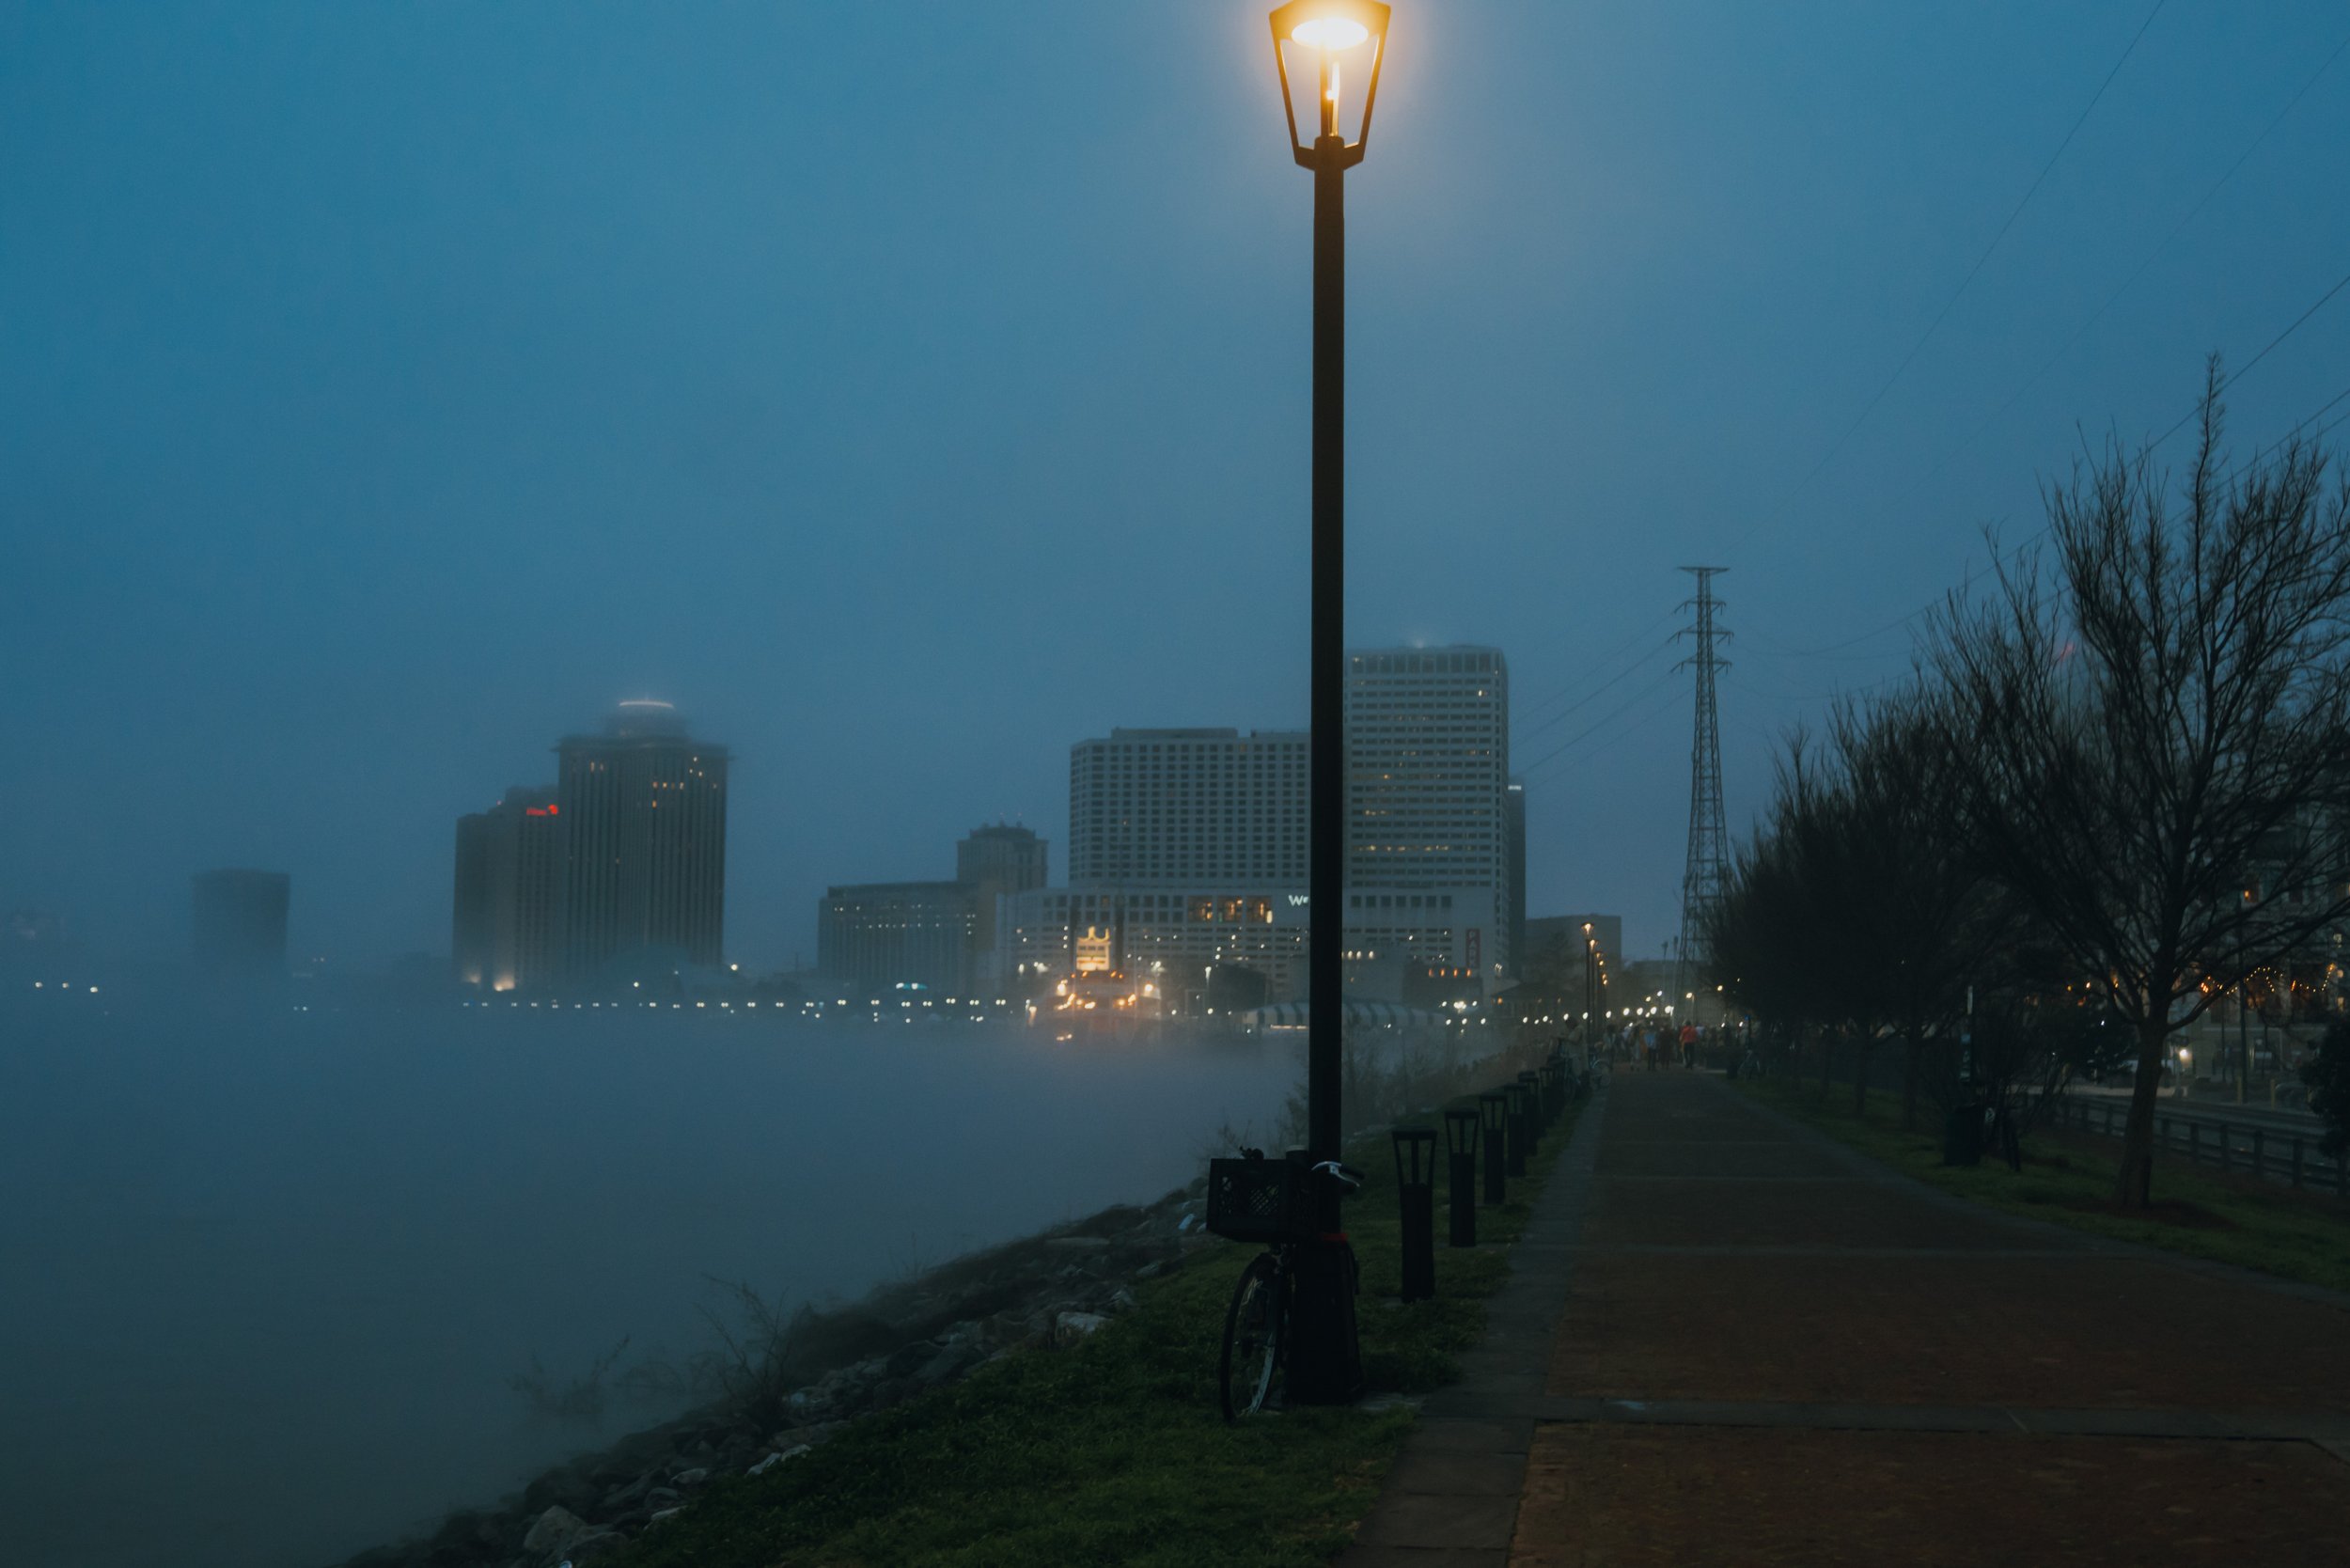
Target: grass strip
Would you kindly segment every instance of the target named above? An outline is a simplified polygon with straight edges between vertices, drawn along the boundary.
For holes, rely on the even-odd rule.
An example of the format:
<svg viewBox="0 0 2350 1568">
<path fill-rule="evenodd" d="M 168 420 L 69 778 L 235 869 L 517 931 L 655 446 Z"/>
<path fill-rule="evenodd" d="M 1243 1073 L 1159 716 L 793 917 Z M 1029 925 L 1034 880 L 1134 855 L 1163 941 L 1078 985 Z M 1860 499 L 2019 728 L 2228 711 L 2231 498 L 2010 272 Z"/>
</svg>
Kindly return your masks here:
<svg viewBox="0 0 2350 1568">
<path fill-rule="evenodd" d="M 799 1564 L 1064 1568 L 1073 1563 L 1299 1568 L 1325 1562 L 1350 1541 L 1414 1419 L 1413 1409 L 1299 1409 L 1228 1426 L 1217 1412 L 1214 1367 L 1228 1297 L 1256 1247 L 1214 1240 L 1171 1274 L 1140 1283 L 1136 1309 L 1073 1348 L 1022 1351 L 980 1369 L 964 1381 L 864 1420 L 767 1475 L 721 1478 L 617 1560 L 633 1568 L 776 1568 Z M 1477 1249 L 1436 1248 L 1437 1299 L 1401 1303 L 1401 1227 L 1391 1147 L 1384 1134 L 1350 1144 L 1347 1158 L 1370 1178 L 1345 1213 L 1362 1272 L 1358 1316 L 1366 1380 L 1371 1393 L 1425 1393 L 1458 1376 L 1457 1356 L 1482 1335 L 1485 1301 L 1509 1276 L 1505 1247 L 1525 1230 L 1532 1199 L 1568 1139 L 1574 1109 L 1543 1142 L 1504 1207 L 1480 1210 Z M 1437 1230 L 1446 1227 L 1440 1142 Z"/>
<path fill-rule="evenodd" d="M 1814 1084 L 1748 1078 L 1735 1084 L 1757 1099 L 1904 1174 L 1987 1207 L 2323 1287 L 2350 1292 L 2350 1208 L 2327 1197 L 2247 1177 L 2227 1177 L 2158 1152 L 2153 1185 L 2156 1207 L 2150 1215 L 2113 1207 L 2120 1150 L 2119 1140 L 2043 1127 L 2025 1137 L 2023 1170 L 2013 1171 L 1993 1154 L 1975 1168 L 1943 1166 L 1940 1133 L 1901 1130 L 1899 1095 L 1872 1089 L 1862 1119 L 1854 1118 L 1849 1085 L 1839 1085 L 1824 1104 Z M 1920 1106 L 1921 1121 L 1935 1114 Z"/>
</svg>

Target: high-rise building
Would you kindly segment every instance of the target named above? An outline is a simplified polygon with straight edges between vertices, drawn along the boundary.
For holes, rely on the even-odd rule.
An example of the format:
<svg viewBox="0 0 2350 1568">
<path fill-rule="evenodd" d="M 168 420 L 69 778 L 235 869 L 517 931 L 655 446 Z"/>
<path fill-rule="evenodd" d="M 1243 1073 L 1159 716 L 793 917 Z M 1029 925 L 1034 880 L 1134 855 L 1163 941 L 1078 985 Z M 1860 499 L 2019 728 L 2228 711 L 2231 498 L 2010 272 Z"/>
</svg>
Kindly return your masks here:
<svg viewBox="0 0 2350 1568">
<path fill-rule="evenodd" d="M 1047 843 L 1026 826 L 1000 823 L 976 828 L 957 843 L 957 882 L 969 889 L 992 889 L 996 892 L 1018 892 L 1044 886 L 1047 880 Z"/>
<path fill-rule="evenodd" d="M 1357 651 L 1350 654 L 1346 713 L 1349 779 L 1348 884 L 1351 890 L 1486 889 L 1492 904 L 1477 923 L 1491 937 L 1479 943 L 1467 964 L 1489 979 L 1509 967 L 1510 887 L 1508 674 L 1502 652 L 1487 646 Z"/>
<path fill-rule="evenodd" d="M 1000 823 L 977 828 L 957 843 L 955 881 L 879 883 L 829 886 L 818 910 L 819 970 L 838 987 L 870 997 L 901 987 L 917 987 L 953 996 L 997 990 L 996 934 L 1001 901 L 1043 886 L 1047 873 L 1047 843 L 1027 827 Z"/>
<path fill-rule="evenodd" d="M 556 789 L 513 787 L 490 811 L 463 816 L 458 823 L 452 927 L 452 962 L 459 982 L 500 992 L 535 989 L 554 980 L 560 953 L 559 900 L 565 841 L 559 797 Z"/>
<path fill-rule="evenodd" d="M 1505 890 L 1505 923 L 1512 977 L 1523 978 L 1526 966 L 1527 942 L 1527 837 L 1526 796 L 1524 781 L 1512 778 L 1507 783 L 1504 800 L 1505 817 L 1504 871 L 1508 881 Z"/>
<path fill-rule="evenodd" d="M 192 956 L 199 977 L 210 981 L 245 984 L 275 982 L 286 979 L 290 877 L 282 872 L 226 868 L 196 874 L 192 888 Z"/>
<path fill-rule="evenodd" d="M 974 919 L 971 893 L 958 882 L 903 882 L 831 886 L 819 905 L 818 969 L 852 1001 L 867 1000 L 900 987 L 918 987 L 947 996 L 966 995 Z"/>
<path fill-rule="evenodd" d="M 1026 826 L 1000 823 L 976 828 L 957 844 L 957 881 L 969 898 L 972 917 L 964 971 L 964 984 L 986 989 L 992 995 L 1002 990 L 1000 970 L 995 962 L 1000 899 L 1042 887 L 1048 880 L 1047 843 Z"/>
<path fill-rule="evenodd" d="M 1216 886 L 1261 890 L 1305 888 L 1308 881 L 1308 816 L 1309 740 L 1306 731 L 1239 731 L 1232 729 L 1118 729 L 1107 738 L 1083 741 L 1072 747 L 1069 880 L 1073 888 L 1100 884 L 1175 890 Z"/>
<path fill-rule="evenodd" d="M 723 961 L 728 751 L 694 739 L 669 702 L 638 700 L 619 703 L 601 735 L 572 735 L 560 742 L 557 804 L 564 846 L 561 895 L 562 972 L 574 977 L 593 976 L 621 955 L 652 949 L 672 953 L 695 966 L 715 967 Z"/>
</svg>

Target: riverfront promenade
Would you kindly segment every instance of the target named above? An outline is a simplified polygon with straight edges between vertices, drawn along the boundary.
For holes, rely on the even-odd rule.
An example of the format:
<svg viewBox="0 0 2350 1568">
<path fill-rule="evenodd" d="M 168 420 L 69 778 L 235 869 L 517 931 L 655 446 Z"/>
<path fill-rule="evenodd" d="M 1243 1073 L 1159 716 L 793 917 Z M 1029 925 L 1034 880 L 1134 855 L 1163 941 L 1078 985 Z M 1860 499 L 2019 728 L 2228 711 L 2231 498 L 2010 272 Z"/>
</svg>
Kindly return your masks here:
<svg viewBox="0 0 2350 1568">
<path fill-rule="evenodd" d="M 1909 1181 L 1762 1107 L 1709 1074 L 1622 1073 L 1591 1106 L 1545 1189 L 1464 1381 L 1432 1400 L 1343 1568 L 1540 1568 L 1739 1564 L 2261 1564 L 2263 1568 L 2350 1562 L 2350 1298 L 1971 1207 Z"/>
</svg>

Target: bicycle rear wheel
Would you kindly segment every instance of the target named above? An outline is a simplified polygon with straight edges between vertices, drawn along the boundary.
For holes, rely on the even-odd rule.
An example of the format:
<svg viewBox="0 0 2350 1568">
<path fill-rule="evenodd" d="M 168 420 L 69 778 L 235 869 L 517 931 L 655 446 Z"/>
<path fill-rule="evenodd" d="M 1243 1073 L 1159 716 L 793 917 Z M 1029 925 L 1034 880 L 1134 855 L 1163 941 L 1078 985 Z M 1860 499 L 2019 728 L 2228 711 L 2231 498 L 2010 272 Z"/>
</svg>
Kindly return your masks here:
<svg viewBox="0 0 2350 1568">
<path fill-rule="evenodd" d="M 1219 1360 L 1219 1393 L 1224 1418 L 1229 1421 L 1261 1411 L 1272 1392 L 1279 1371 L 1286 1322 L 1282 1275 L 1274 1253 L 1263 1253 L 1254 1259 L 1236 1284 L 1228 1312 Z"/>
</svg>

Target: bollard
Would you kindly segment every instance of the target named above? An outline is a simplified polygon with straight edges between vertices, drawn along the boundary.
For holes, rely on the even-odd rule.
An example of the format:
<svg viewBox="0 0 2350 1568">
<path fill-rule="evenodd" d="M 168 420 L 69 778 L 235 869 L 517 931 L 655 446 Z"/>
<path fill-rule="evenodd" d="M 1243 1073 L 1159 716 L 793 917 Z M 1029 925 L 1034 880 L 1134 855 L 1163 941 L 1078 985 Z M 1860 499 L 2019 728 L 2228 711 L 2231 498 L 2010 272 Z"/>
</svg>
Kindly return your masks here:
<svg viewBox="0 0 2350 1568">
<path fill-rule="evenodd" d="M 1505 1144 L 1504 1162 L 1507 1175 L 1514 1179 L 1526 1175 L 1530 1142 L 1529 1117 L 1527 1088 L 1522 1084 L 1505 1085 Z"/>
<path fill-rule="evenodd" d="M 1483 1153 L 1483 1201 L 1497 1206 L 1505 1201 L 1507 1101 L 1503 1091 L 1490 1091 L 1480 1095 Z"/>
<path fill-rule="evenodd" d="M 1402 1226 L 1402 1300 L 1409 1302 L 1434 1299 L 1435 1293 L 1434 1249 L 1434 1181 L 1436 1136 L 1434 1129 L 1422 1127 L 1395 1128 L 1391 1134 L 1397 1171 Z"/>
<path fill-rule="evenodd" d="M 1475 1107 L 1455 1107 L 1445 1112 L 1449 1169 L 1449 1178 L 1450 1214 L 1449 1245 L 1455 1247 L 1476 1247 L 1477 1160 L 1480 1115 Z"/>
<path fill-rule="evenodd" d="M 1518 1074 L 1518 1081 L 1524 1092 L 1528 1153 L 1529 1157 L 1544 1131 L 1539 1094 L 1539 1081 L 1537 1074 L 1529 1070 Z"/>
</svg>

